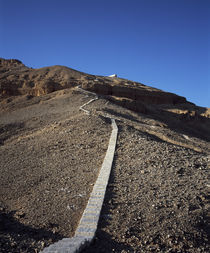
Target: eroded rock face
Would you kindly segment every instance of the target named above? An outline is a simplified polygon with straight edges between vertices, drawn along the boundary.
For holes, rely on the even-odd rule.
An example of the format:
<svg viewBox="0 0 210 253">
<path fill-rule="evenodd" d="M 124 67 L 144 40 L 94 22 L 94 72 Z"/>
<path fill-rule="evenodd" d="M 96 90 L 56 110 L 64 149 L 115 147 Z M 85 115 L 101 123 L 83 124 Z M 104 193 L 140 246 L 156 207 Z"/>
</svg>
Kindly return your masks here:
<svg viewBox="0 0 210 253">
<path fill-rule="evenodd" d="M 140 101 L 130 99 L 126 98 L 119 98 L 115 96 L 108 96 L 107 99 L 116 104 L 131 110 L 137 112 L 144 113 L 145 115 L 148 111 L 148 110 L 145 104 Z"/>
<path fill-rule="evenodd" d="M 59 90 L 63 88 L 60 84 L 53 81 L 54 80 L 47 79 L 46 80 L 38 81 L 33 84 L 27 83 L 26 82 L 20 90 L 19 88 L 19 93 L 24 95 L 25 94 L 35 96 L 39 96 L 43 95 Z"/>
<path fill-rule="evenodd" d="M 189 102 L 183 97 L 151 87 L 147 86 L 143 84 L 120 78 L 113 78 L 102 76 L 96 76 L 77 71 L 64 66 L 57 66 L 45 67 L 38 69 L 27 68 L 21 61 L 14 59 L 7 60 L 0 57 L 0 100 L 10 97 L 20 95 L 41 96 L 61 89 L 72 88 L 79 85 L 84 89 L 91 91 L 104 96 L 111 101 L 119 105 L 140 113 L 148 113 L 152 111 L 159 111 L 158 114 L 166 113 L 171 117 L 181 114 L 180 120 L 187 122 L 194 122 L 196 118 L 200 122 L 203 116 L 209 118 L 209 112 L 207 112 L 207 108 L 200 108 Z M 196 114 L 194 115 L 189 115 L 189 112 Z"/>
<path fill-rule="evenodd" d="M 82 73 L 63 66 L 58 66 L 46 67 L 39 69 L 32 69 L 25 66 L 21 61 L 13 59 L 7 60 L 0 58 L 0 96 L 9 96 L 27 94 L 37 96 L 43 95 L 61 89 L 74 87 L 79 84 L 85 89 L 95 92 L 98 94 L 124 98 L 123 100 L 119 101 L 112 99 L 117 102 L 124 105 L 129 108 L 136 108 L 137 111 L 142 111 L 143 104 L 170 104 L 185 103 L 186 99 L 182 97 L 140 84 L 118 78 L 113 79 L 104 77 L 98 77 Z"/>
<path fill-rule="evenodd" d="M 12 59 L 7 60 L 0 58 L 0 98 L 5 98 L 10 96 L 25 95 L 29 95 L 38 96 L 47 94 L 57 90 L 74 87 L 79 84 L 79 80 L 86 74 L 66 67 L 60 66 L 45 67 L 40 69 L 34 69 L 26 67 L 21 61 Z"/>
<path fill-rule="evenodd" d="M 160 90 L 156 89 L 151 89 L 150 87 L 143 85 L 139 84 L 139 86 L 134 86 L 125 82 L 117 84 L 112 84 L 104 82 L 84 82 L 82 85 L 83 88 L 103 95 L 108 95 L 130 99 L 136 101 L 147 104 L 176 104 L 185 103 L 187 102 L 185 98 L 171 93 L 164 92 Z"/>
<path fill-rule="evenodd" d="M 12 83 L 12 82 L 7 81 L 9 80 L 2 80 L 0 84 L 0 93 L 2 97 L 14 96 L 19 95 L 17 91 L 17 89 Z"/>
<path fill-rule="evenodd" d="M 30 94 L 28 95 L 38 96 L 47 94 L 60 89 L 75 87 L 76 85 L 80 85 L 85 89 L 95 92 L 98 94 L 112 96 L 112 101 L 137 111 L 142 111 L 145 104 L 175 104 L 186 103 L 186 98 L 170 93 L 165 92 L 142 84 L 119 78 L 98 77 L 93 75 L 89 75 L 63 66 L 58 66 L 46 67 L 39 69 L 32 69 L 25 66 L 21 61 L 13 59 L 7 60 L 0 58 L 0 93 L 1 97 L 22 95 Z M 118 100 L 114 99 L 117 97 L 124 99 Z"/>
<path fill-rule="evenodd" d="M 0 66 L 1 70 L 10 70 L 11 67 L 24 66 L 24 64 L 20 61 L 16 59 L 11 59 L 5 60 L 7 59 L 0 58 Z"/>
</svg>

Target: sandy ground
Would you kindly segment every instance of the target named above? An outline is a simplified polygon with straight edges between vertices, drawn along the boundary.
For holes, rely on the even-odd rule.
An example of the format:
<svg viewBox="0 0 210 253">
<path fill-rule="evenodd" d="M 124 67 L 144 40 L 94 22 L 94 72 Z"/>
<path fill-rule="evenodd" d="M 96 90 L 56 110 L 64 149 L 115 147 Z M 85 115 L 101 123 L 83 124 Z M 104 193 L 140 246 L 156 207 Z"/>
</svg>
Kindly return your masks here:
<svg viewBox="0 0 210 253">
<path fill-rule="evenodd" d="M 1 206 L 1 216 L 0 220 L 1 228 L 1 252 L 36 252 L 52 242 L 67 236 L 72 236 L 85 205 L 106 151 L 111 130 L 110 123 L 102 116 L 107 115 L 116 118 L 119 129 L 119 133 L 113 169 L 108 187 L 96 237 L 92 245 L 86 252 L 209 252 L 209 245 L 206 237 L 209 232 L 207 211 L 208 205 L 208 184 L 207 179 L 209 164 L 209 143 L 184 129 L 171 130 L 162 122 L 143 114 L 138 114 L 114 105 L 102 98 L 87 106 L 92 113 L 89 117 L 77 109 L 90 99 L 78 92 L 60 91 L 43 97 L 33 98 L 23 97 L 2 105 L 0 138 L 1 184 L 0 198 Z M 195 152 L 196 148 L 203 152 Z"/>
</svg>

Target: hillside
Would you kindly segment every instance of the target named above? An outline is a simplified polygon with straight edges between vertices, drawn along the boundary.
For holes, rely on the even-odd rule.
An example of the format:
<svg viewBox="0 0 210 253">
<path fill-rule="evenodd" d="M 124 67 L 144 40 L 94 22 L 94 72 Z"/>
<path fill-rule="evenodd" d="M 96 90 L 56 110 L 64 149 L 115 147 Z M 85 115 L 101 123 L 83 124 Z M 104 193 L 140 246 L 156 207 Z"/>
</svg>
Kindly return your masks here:
<svg viewBox="0 0 210 253">
<path fill-rule="evenodd" d="M 209 231 L 208 220 L 208 173 L 210 157 L 210 109 L 197 106 L 180 96 L 122 78 L 91 75 L 62 66 L 56 66 L 34 69 L 27 67 L 18 60 L 7 60 L 0 58 L 0 186 L 0 252 L 36 252 L 64 237 L 72 237 L 88 200 L 105 155 L 111 131 L 110 121 L 107 116 L 115 119 L 119 129 L 119 133 L 113 166 L 95 240 L 89 249 L 83 252 L 209 252 L 208 235 Z M 81 89 L 97 93 L 99 98 L 86 106 L 90 112 L 89 116 L 80 110 L 81 106 L 89 101 L 93 95 L 83 92 Z"/>
<path fill-rule="evenodd" d="M 210 139 L 210 125 L 209 121 L 210 115 L 210 109 L 197 106 L 189 102 L 183 97 L 154 88 L 135 82 L 120 78 L 114 78 L 90 75 L 62 66 L 58 66 L 46 67 L 38 69 L 32 69 L 25 66 L 24 64 L 17 60 L 7 60 L 0 58 L 0 101 L 3 109 L 8 97 L 24 95 L 37 96 L 48 94 L 55 91 L 80 86 L 84 89 L 95 92 L 114 103 L 132 110 L 133 111 L 143 113 L 160 121 L 172 128 L 178 128 L 183 132 L 186 130 L 192 134 L 208 140 Z"/>
</svg>

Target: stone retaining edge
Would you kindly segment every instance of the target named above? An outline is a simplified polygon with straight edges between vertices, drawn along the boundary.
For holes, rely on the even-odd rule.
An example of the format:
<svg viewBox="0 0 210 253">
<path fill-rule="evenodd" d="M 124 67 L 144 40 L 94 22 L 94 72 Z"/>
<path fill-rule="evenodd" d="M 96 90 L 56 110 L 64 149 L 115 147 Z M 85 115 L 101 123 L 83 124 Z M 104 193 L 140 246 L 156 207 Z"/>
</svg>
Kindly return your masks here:
<svg viewBox="0 0 210 253">
<path fill-rule="evenodd" d="M 90 115 L 90 112 L 87 110 L 82 107 L 84 107 L 94 101 L 98 99 L 98 97 L 97 97 L 93 99 L 92 99 L 83 105 L 82 106 L 81 105 L 79 109 L 83 111 L 87 114 Z"/>
<path fill-rule="evenodd" d="M 70 238 L 65 238 L 43 249 L 40 253 L 76 253 L 80 252 L 85 248 L 90 245 L 93 240 L 94 239 L 101 211 L 110 174 L 112 166 L 116 144 L 117 140 L 118 128 L 114 119 L 111 119 L 112 125 L 112 130 L 107 151 L 101 168 L 97 179 L 94 186 L 88 202 L 75 233 L 74 237 Z M 81 110 L 86 111 L 83 107 L 88 104 L 97 99 L 98 98 L 92 99 L 80 108 Z"/>
</svg>

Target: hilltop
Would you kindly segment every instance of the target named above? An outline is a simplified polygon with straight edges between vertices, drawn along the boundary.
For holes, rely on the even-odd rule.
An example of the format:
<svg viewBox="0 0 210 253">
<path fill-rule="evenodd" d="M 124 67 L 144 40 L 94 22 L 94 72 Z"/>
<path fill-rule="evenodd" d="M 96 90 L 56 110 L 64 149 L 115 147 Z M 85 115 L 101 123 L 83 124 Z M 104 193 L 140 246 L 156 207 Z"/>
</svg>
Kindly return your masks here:
<svg viewBox="0 0 210 253">
<path fill-rule="evenodd" d="M 199 137 L 209 140 L 210 132 L 210 126 L 209 122 L 210 114 L 210 108 L 204 108 L 187 101 L 186 98 L 167 92 L 136 82 L 120 78 L 113 78 L 102 76 L 91 75 L 63 66 L 58 66 L 46 67 L 38 69 L 33 69 L 25 66 L 21 61 L 12 59 L 10 60 L 6 60 L 0 57 L 0 100 L 2 104 L 7 103 L 7 98 L 16 97 L 21 95 L 36 96 L 45 95 L 55 91 L 71 88 L 72 89 L 77 86 L 81 86 L 84 89 L 95 92 L 112 102 L 116 104 L 127 108 L 133 111 L 143 113 L 149 116 L 150 115 L 170 127 L 178 127 L 184 131 L 186 130 Z"/>
<path fill-rule="evenodd" d="M 111 130 L 110 121 L 107 116 L 115 119 L 119 129 L 119 133 L 112 171 L 95 241 L 86 252 L 209 252 L 209 246 L 207 238 L 209 232 L 208 219 L 208 173 L 210 157 L 210 109 L 197 106 L 181 96 L 123 78 L 93 75 L 62 66 L 54 66 L 35 69 L 26 66 L 19 60 L 0 58 L 0 183 L 0 244 L 1 252 L 37 252 L 46 246 L 64 237 L 69 237 L 73 235 L 87 202 L 105 155 Z M 86 114 L 79 108 L 94 96 L 81 90 L 95 92 L 99 98 L 86 106 L 91 115 Z"/>
</svg>

